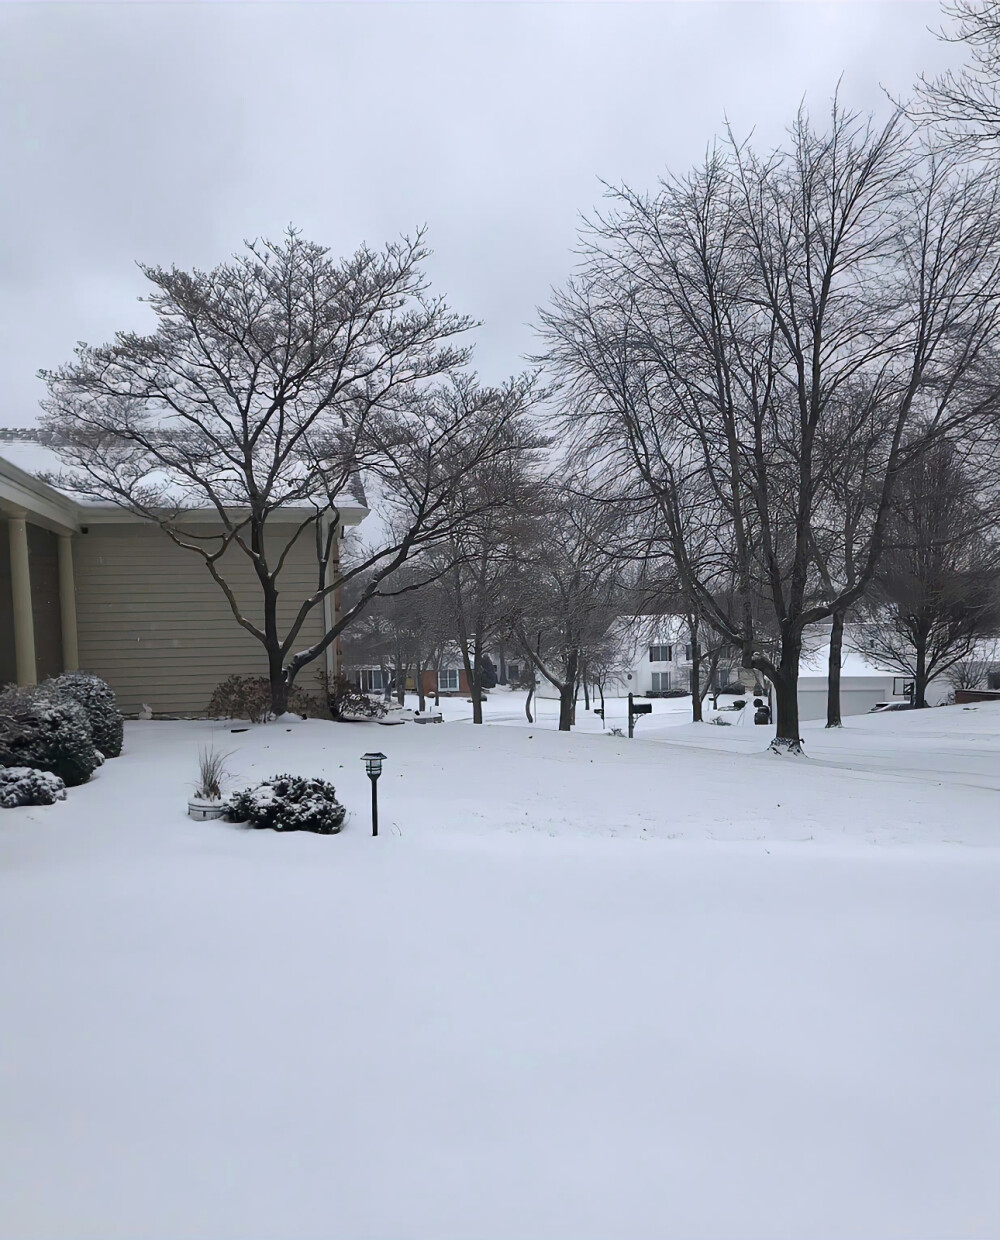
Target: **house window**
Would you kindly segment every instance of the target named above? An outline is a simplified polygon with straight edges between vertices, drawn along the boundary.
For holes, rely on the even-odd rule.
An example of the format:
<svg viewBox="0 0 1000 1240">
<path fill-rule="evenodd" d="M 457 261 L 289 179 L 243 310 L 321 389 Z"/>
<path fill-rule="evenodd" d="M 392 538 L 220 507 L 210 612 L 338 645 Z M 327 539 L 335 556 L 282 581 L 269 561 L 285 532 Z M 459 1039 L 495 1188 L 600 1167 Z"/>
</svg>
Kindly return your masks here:
<svg viewBox="0 0 1000 1240">
<path fill-rule="evenodd" d="M 692 648 L 691 644 L 685 644 L 685 653 L 684 657 L 686 662 L 691 662 L 692 658 Z"/>
<path fill-rule="evenodd" d="M 520 680 L 520 665 L 517 663 L 510 663 L 507 670 L 508 676 L 508 680 L 514 682 Z"/>
<path fill-rule="evenodd" d="M 383 674 L 380 669 L 361 669 L 358 674 L 358 680 L 359 686 L 364 692 L 381 693 L 384 689 L 384 683 Z"/>
<path fill-rule="evenodd" d="M 459 673 L 458 669 L 445 669 L 438 672 L 438 689 L 442 692 L 457 692 L 459 689 Z"/>
<path fill-rule="evenodd" d="M 652 675 L 652 692 L 663 692 L 670 689 L 670 672 L 664 672 L 660 673 L 654 672 Z"/>
<path fill-rule="evenodd" d="M 672 661 L 673 655 L 673 649 L 672 645 L 655 645 L 649 647 L 649 658 L 650 662 L 668 662 Z"/>
</svg>

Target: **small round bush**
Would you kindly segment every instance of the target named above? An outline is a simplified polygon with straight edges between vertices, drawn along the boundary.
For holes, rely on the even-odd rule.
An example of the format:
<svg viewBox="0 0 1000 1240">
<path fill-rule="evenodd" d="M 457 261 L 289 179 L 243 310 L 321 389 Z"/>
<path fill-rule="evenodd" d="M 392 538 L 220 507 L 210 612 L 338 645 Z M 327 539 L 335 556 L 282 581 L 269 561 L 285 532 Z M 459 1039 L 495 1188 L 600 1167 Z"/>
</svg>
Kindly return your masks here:
<svg viewBox="0 0 1000 1240">
<path fill-rule="evenodd" d="M 48 694 L 40 687 L 11 689 L 0 695 L 0 767 L 27 767 L 51 772 L 61 778 L 68 787 L 85 783 L 103 760 L 94 743 L 89 720 L 83 708 L 72 698 Z"/>
<path fill-rule="evenodd" d="M 211 719 L 245 719 L 253 723 L 265 723 L 273 717 L 270 681 L 266 677 L 233 674 L 219 684 L 213 692 L 206 713 Z M 294 684 L 288 693 L 287 710 L 305 717 L 315 717 L 323 713 L 318 701 Z"/>
<path fill-rule="evenodd" d="M 385 703 L 380 699 L 370 696 L 341 674 L 326 689 L 329 710 L 333 719 L 348 721 L 356 719 L 375 719 L 385 717 L 388 712 Z"/>
<path fill-rule="evenodd" d="M 82 672 L 66 672 L 43 683 L 43 689 L 75 700 L 86 712 L 90 723 L 95 746 L 107 758 L 117 757 L 121 753 L 123 741 L 123 719 L 117 708 L 115 694 L 107 682 L 95 675 Z"/>
<path fill-rule="evenodd" d="M 323 780 L 279 774 L 255 786 L 232 795 L 226 801 L 226 819 L 232 822 L 245 822 L 255 828 L 269 828 L 279 831 L 309 831 L 319 833 L 336 833 L 342 825 L 346 814 L 345 807 L 338 802 L 333 785 Z"/>
<path fill-rule="evenodd" d="M 30 806 L 49 805 L 66 798 L 65 782 L 58 776 L 48 771 L 42 771 L 26 767 L 0 767 L 0 807 L 7 808 Z"/>
</svg>

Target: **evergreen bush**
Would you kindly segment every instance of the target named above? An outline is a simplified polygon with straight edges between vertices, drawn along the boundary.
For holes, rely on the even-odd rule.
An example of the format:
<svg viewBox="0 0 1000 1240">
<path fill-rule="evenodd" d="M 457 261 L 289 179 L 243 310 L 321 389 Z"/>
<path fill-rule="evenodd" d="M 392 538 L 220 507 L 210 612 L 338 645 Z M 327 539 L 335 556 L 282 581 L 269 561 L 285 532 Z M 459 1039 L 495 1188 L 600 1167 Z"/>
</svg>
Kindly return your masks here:
<svg viewBox="0 0 1000 1240">
<path fill-rule="evenodd" d="M 103 760 L 95 745 L 87 713 L 73 698 L 48 692 L 42 686 L 35 688 L 15 688 L 0 694 L 0 767 L 26 767 L 51 772 L 61 778 L 67 786 L 76 786 L 87 781 Z"/>
<path fill-rule="evenodd" d="M 231 795 L 226 801 L 226 817 L 228 821 L 246 823 L 255 828 L 282 831 L 308 831 L 327 834 L 339 831 L 346 815 L 346 808 L 337 801 L 334 786 L 325 780 L 287 775 L 274 776 L 252 788 Z"/>
<path fill-rule="evenodd" d="M 60 777 L 48 771 L 43 771 L 25 767 L 0 767 L 0 807 L 7 808 L 30 806 L 49 805 L 66 798 L 65 783 Z"/>
<path fill-rule="evenodd" d="M 95 746 L 107 759 L 120 756 L 123 742 L 123 718 L 118 710 L 114 692 L 108 684 L 98 676 L 83 672 L 66 672 L 45 682 L 42 687 L 46 691 L 75 700 L 85 711 L 89 720 Z"/>
</svg>

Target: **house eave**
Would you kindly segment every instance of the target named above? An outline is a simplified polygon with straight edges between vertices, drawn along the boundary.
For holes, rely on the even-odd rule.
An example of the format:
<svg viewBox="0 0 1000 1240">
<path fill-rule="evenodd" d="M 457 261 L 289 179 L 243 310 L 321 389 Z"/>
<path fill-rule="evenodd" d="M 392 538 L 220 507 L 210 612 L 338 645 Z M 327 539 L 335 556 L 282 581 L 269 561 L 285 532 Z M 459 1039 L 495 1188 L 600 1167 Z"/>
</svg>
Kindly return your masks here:
<svg viewBox="0 0 1000 1240">
<path fill-rule="evenodd" d="M 79 506 L 70 498 L 26 471 L 0 457 L 0 511 L 9 515 L 28 515 L 33 523 L 60 533 L 78 532 L 81 522 Z"/>
<path fill-rule="evenodd" d="M 88 525 L 146 523 L 151 519 L 116 505 L 95 503 L 76 499 L 0 456 L 0 513 L 13 516 L 26 515 L 33 523 L 60 533 L 74 533 Z M 357 526 L 370 514 L 367 507 L 352 500 L 336 505 L 342 526 Z M 315 506 L 302 504 L 283 508 L 271 518 L 276 524 L 291 524 L 303 521 L 316 513 Z M 220 520 L 217 510 L 208 508 L 192 508 L 184 511 L 180 519 L 192 523 L 214 523 Z M 238 508 L 225 509 L 227 517 L 238 518 L 241 512 Z"/>
</svg>

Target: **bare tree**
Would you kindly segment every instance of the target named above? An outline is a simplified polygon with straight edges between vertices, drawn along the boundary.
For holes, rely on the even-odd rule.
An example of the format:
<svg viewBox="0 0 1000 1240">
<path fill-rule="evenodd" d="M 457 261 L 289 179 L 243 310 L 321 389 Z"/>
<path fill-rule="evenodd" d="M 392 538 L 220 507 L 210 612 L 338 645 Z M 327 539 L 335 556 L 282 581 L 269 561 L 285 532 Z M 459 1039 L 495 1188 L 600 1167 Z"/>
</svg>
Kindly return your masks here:
<svg viewBox="0 0 1000 1240">
<path fill-rule="evenodd" d="M 490 648 L 509 632 L 523 556 L 532 539 L 541 504 L 540 451 L 548 442 L 536 432 L 526 415 L 509 423 L 507 451 L 492 458 L 485 469 L 470 470 L 456 499 L 461 509 L 479 513 L 458 527 L 438 553 L 438 562 L 451 564 L 441 575 L 442 601 L 450 623 L 450 633 L 458 647 L 467 676 L 475 725 L 483 722 L 484 665 Z"/>
<path fill-rule="evenodd" d="M 812 528 L 813 548 L 822 597 L 832 600 L 850 597 L 867 563 L 882 491 L 882 453 L 879 445 L 893 432 L 891 423 L 879 423 L 878 419 L 892 413 L 878 402 L 878 392 L 857 383 L 846 385 L 838 399 L 833 400 L 817 435 L 817 452 L 819 485 Z M 845 628 L 849 604 L 839 605 L 832 609 L 828 661 L 827 728 L 841 727 L 841 673 Z"/>
<path fill-rule="evenodd" d="M 920 77 L 916 101 L 909 109 L 917 121 L 934 125 L 943 143 L 974 155 L 994 156 L 1000 152 L 1000 0 L 956 0 L 943 6 L 944 14 L 953 20 L 954 25 L 940 34 L 947 41 L 964 43 L 971 49 L 971 63 L 959 72 L 950 71 L 935 78 Z"/>
<path fill-rule="evenodd" d="M 913 462 L 902 475 L 892 507 L 885 552 L 876 573 L 864 623 L 853 644 L 867 656 L 914 679 L 914 706 L 925 707 L 927 684 L 959 664 L 968 661 L 982 639 L 1000 634 L 1000 544 L 996 537 L 996 512 L 983 509 L 979 485 L 963 468 L 952 445 L 943 442 Z"/>
<path fill-rule="evenodd" d="M 978 642 L 968 657 L 957 661 L 944 674 L 954 690 L 967 690 L 986 689 L 991 687 L 990 677 L 1000 675 L 1000 642 L 988 641 Z"/>
<path fill-rule="evenodd" d="M 551 499 L 548 515 L 536 523 L 536 538 L 529 561 L 522 567 L 517 606 L 511 625 L 524 653 L 537 672 L 559 692 L 559 731 L 569 731 L 575 720 L 575 704 L 581 668 L 588 658 L 597 666 L 605 656 L 608 635 L 620 611 L 618 587 L 612 561 L 593 552 L 608 524 L 608 509 L 582 497 L 574 486 L 568 485 Z"/>
<path fill-rule="evenodd" d="M 113 502 L 156 523 L 179 546 L 199 557 L 227 600 L 236 622 L 261 643 L 267 660 L 274 711 L 280 714 L 297 673 L 320 656 L 362 611 L 383 583 L 414 555 L 444 542 L 473 515 L 458 502 L 464 477 L 503 450 L 508 424 L 530 400 L 530 380 L 518 380 L 490 389 L 457 374 L 469 351 L 454 342 L 472 323 L 429 294 L 421 268 L 427 253 L 421 232 L 377 252 L 364 248 L 341 263 L 291 229 L 279 242 L 250 242 L 243 253 L 209 272 L 143 267 L 154 290 L 148 300 L 159 322 L 153 334 L 122 333 L 102 348 L 79 347 L 76 362 L 43 375 L 50 392 L 45 422 L 69 467 L 60 480 L 83 494 Z M 359 477 L 376 489 L 390 535 L 344 572 L 334 562 L 342 504 Z M 280 627 L 278 605 L 289 555 L 302 544 L 316 546 L 316 588 L 296 603 L 291 621 Z M 352 607 L 324 626 L 322 637 L 299 649 L 303 624 L 356 575 L 365 579 Z M 257 588 L 259 613 L 242 606 L 233 584 L 238 565 L 249 561 Z M 191 523 L 196 513 L 207 514 L 212 528 Z"/>
<path fill-rule="evenodd" d="M 655 196 L 615 189 L 613 210 L 596 218 L 584 234 L 582 271 L 543 317 L 549 361 L 564 383 L 568 427 L 587 456 L 595 489 L 615 488 L 655 503 L 683 588 L 719 636 L 743 650 L 743 664 L 767 675 L 777 691 L 775 751 L 801 753 L 796 685 L 805 628 L 845 610 L 862 596 L 878 564 L 895 478 L 926 442 L 987 416 L 998 393 L 992 363 L 1000 305 L 1000 194 L 996 177 L 920 151 L 898 115 L 880 131 L 835 107 L 825 133 L 799 115 L 787 146 L 763 157 L 732 137 L 690 176 L 665 180 Z M 816 556 L 818 519 L 829 499 L 823 430 L 849 385 L 863 384 L 874 412 L 865 449 L 875 496 L 850 580 L 820 579 Z M 691 529 L 705 534 L 692 554 Z"/>
</svg>

